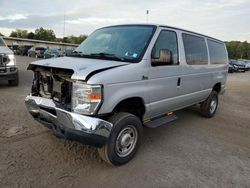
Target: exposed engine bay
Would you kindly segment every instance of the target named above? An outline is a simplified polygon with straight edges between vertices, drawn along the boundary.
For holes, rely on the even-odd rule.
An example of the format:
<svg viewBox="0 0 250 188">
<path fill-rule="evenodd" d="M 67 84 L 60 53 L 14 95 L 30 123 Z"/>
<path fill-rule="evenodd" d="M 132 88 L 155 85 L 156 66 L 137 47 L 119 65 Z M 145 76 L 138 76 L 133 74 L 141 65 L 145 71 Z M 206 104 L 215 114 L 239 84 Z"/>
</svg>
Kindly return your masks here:
<svg viewBox="0 0 250 188">
<path fill-rule="evenodd" d="M 34 77 L 31 94 L 34 96 L 39 96 L 44 98 L 53 99 L 56 105 L 57 105 L 66 110 L 71 110 L 71 103 L 72 85 L 73 81 L 70 79 L 73 72 L 72 70 L 68 70 L 52 68 L 36 67 L 37 68 L 33 69 L 34 73 Z"/>
</svg>

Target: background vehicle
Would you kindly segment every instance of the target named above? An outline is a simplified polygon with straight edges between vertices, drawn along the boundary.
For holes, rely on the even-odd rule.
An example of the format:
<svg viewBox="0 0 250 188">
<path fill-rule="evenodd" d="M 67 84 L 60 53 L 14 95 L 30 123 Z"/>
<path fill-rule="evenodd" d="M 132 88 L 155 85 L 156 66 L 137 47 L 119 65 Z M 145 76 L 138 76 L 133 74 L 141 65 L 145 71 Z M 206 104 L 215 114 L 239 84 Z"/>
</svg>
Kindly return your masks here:
<svg viewBox="0 0 250 188">
<path fill-rule="evenodd" d="M 31 63 L 27 69 L 34 71 L 34 79 L 31 94 L 26 97 L 25 101 L 30 114 L 41 123 L 52 129 L 57 136 L 74 140 L 97 147 L 102 159 L 114 165 L 121 165 L 131 160 L 136 153 L 142 140 L 143 126 L 154 128 L 165 124 L 178 118 L 172 112 L 196 104 L 200 104 L 201 115 L 207 118 L 214 117 L 218 106 L 219 94 L 224 94 L 228 68 L 228 55 L 224 42 L 213 38 L 185 30 L 172 27 L 155 25 L 119 25 L 98 29 L 76 48 L 71 57 L 67 57 L 48 59 Z"/>
<path fill-rule="evenodd" d="M 61 50 L 54 48 L 50 49 L 47 49 L 44 53 L 44 57 L 45 59 L 55 57 L 59 57 L 63 56 Z"/>
<path fill-rule="evenodd" d="M 0 80 L 7 80 L 9 84 L 9 85 L 16 86 L 18 85 L 18 69 L 16 65 L 16 62 L 13 51 L 11 51 L 5 43 L 3 39 L 0 36 Z"/>
<path fill-rule="evenodd" d="M 245 67 L 248 72 L 250 69 L 250 60 L 244 60 L 245 64 Z"/>
<path fill-rule="evenodd" d="M 31 47 L 32 49 L 32 46 L 26 46 L 28 45 L 24 46 L 19 46 L 16 51 L 17 56 L 18 55 L 27 56 L 28 55 L 28 51 Z"/>
<path fill-rule="evenodd" d="M 32 48 L 28 50 L 28 55 L 29 57 L 42 58 L 44 57 L 44 53 L 46 49 L 47 48 L 41 47 L 32 47 Z"/>
<path fill-rule="evenodd" d="M 234 69 L 233 65 L 229 64 L 228 71 L 229 73 L 233 73 L 234 71 Z"/>
<path fill-rule="evenodd" d="M 67 48 L 69 49 L 65 49 L 65 55 L 68 56 L 72 55 L 72 54 L 75 49 L 76 48 Z"/>
<path fill-rule="evenodd" d="M 7 47 L 10 47 L 8 48 L 12 50 L 14 54 L 17 54 L 18 46 L 19 45 L 11 45 Z"/>
<path fill-rule="evenodd" d="M 236 60 L 232 60 L 228 63 L 231 65 L 232 65 L 234 73 L 235 72 L 245 72 L 246 71 L 246 67 L 245 62 Z"/>
</svg>

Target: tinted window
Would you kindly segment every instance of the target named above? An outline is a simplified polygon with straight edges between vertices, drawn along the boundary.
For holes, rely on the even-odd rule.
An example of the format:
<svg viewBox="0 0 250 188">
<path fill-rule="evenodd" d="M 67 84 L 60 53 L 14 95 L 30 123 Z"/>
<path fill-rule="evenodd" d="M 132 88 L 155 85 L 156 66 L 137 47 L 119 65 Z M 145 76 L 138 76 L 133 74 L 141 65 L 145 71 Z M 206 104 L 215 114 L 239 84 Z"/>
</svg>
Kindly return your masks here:
<svg viewBox="0 0 250 188">
<path fill-rule="evenodd" d="M 193 65 L 197 65 L 208 64 L 208 57 L 206 45 L 205 40 L 204 38 L 195 36 L 188 34 L 183 34 L 183 39 L 185 52 L 186 60 L 187 64 Z"/>
<path fill-rule="evenodd" d="M 152 58 L 157 59 L 159 58 L 160 54 L 160 50 L 164 49 L 164 50 L 166 49 L 172 52 L 173 58 L 173 64 L 170 65 L 177 65 L 179 61 L 178 60 L 178 51 L 177 38 L 176 33 L 172 31 L 168 31 L 164 30 L 163 32 L 162 30 L 156 42 L 152 51 Z"/>
<path fill-rule="evenodd" d="M 208 40 L 208 45 L 210 57 L 210 63 L 213 64 L 226 64 L 227 62 L 227 54 L 226 49 L 223 43 L 216 42 L 211 40 Z"/>
<path fill-rule="evenodd" d="M 44 50 L 46 49 L 42 47 L 39 47 L 35 48 L 35 50 Z"/>
</svg>

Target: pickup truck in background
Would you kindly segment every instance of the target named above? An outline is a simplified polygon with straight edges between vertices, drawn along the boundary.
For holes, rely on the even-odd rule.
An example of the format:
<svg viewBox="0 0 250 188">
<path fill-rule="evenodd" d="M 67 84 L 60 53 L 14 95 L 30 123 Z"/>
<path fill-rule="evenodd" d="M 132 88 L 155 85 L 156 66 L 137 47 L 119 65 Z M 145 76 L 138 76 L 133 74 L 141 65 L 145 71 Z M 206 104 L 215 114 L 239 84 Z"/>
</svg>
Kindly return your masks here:
<svg viewBox="0 0 250 188">
<path fill-rule="evenodd" d="M 0 37 L 0 80 L 4 80 L 8 81 L 8 84 L 12 86 L 17 86 L 19 82 L 18 77 L 18 69 L 16 65 L 16 59 L 15 59 L 13 51 L 8 48 L 3 39 L 3 38 Z"/>
</svg>

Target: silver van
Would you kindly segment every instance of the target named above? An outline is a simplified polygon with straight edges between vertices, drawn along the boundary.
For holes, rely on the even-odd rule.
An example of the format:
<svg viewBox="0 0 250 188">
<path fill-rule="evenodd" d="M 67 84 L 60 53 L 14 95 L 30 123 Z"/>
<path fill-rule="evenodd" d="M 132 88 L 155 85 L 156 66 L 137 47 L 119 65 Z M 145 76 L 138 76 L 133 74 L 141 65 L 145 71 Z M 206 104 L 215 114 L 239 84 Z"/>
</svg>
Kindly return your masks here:
<svg viewBox="0 0 250 188">
<path fill-rule="evenodd" d="M 1 36 L 0 39 L 0 80 L 4 80 L 8 81 L 8 84 L 12 86 L 17 86 L 18 84 L 18 69 L 16 65 L 16 59 L 15 59 L 13 51 L 8 48 L 8 47 Z"/>
<path fill-rule="evenodd" d="M 215 115 L 219 100 L 218 95 L 224 93 L 228 69 L 228 54 L 224 43 L 218 39 L 178 28 L 160 25 L 142 25 L 120 25 L 101 28 L 92 33 L 84 42 L 77 47 L 70 57 L 64 57 L 53 59 L 48 59 L 34 62 L 29 65 L 28 69 L 34 71 L 34 77 L 31 92 L 25 99 L 26 105 L 31 115 L 45 126 L 52 129 L 56 136 L 73 140 L 97 147 L 102 159 L 114 165 L 124 164 L 133 158 L 141 142 L 144 126 L 153 128 L 163 125 L 178 118 L 172 112 L 196 104 L 200 104 L 201 114 L 209 119 Z"/>
</svg>

